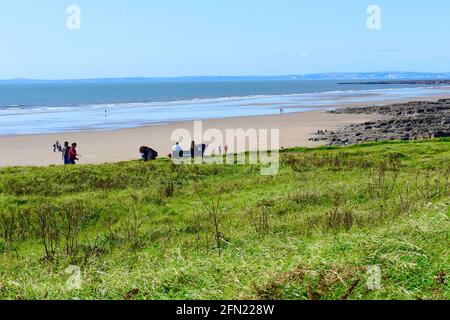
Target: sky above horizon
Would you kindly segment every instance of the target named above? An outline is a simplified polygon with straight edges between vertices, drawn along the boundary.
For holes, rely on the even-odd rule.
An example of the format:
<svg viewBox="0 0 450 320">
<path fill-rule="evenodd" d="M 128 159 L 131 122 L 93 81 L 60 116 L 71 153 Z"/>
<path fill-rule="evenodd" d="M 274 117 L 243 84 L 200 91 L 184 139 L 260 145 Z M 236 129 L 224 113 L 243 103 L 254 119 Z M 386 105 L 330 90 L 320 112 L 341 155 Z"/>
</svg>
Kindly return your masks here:
<svg viewBox="0 0 450 320">
<path fill-rule="evenodd" d="M 150 77 L 212 75 L 238 76 L 243 75 L 276 75 L 330 72 L 364 72 L 385 71 L 450 72 L 450 0 L 421 1 L 393 0 L 349 0 L 345 1 L 327 0 L 306 1 L 302 0 L 196 0 L 192 1 L 180 0 L 71 0 L 1 0 L 0 5 L 0 38 L 2 42 L 0 53 L 0 79 L 21 78 L 50 79 L 64 79 L 114 77 Z M 366 26 L 369 15 L 366 8 L 376 4 L 381 10 L 381 30 L 371 30 Z M 69 30 L 66 23 L 70 15 L 66 11 L 70 5 L 76 5 L 81 9 L 80 30 Z"/>
</svg>

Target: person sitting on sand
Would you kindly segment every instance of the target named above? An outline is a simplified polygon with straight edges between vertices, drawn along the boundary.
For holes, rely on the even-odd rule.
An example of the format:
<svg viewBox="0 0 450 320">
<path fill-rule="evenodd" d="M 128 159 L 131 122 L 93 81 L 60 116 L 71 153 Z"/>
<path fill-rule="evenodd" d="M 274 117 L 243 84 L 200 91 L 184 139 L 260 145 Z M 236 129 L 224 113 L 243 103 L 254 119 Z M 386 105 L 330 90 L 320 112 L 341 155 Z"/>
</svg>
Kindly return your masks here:
<svg viewBox="0 0 450 320">
<path fill-rule="evenodd" d="M 177 157 L 182 158 L 183 156 L 183 151 L 181 147 L 178 142 L 177 142 L 175 146 L 173 146 L 172 150 L 172 154 L 174 158 L 179 158 Z"/>
<path fill-rule="evenodd" d="M 69 153 L 70 149 L 69 142 L 66 141 L 64 144 L 64 146 L 61 151 L 62 153 L 62 158 L 64 162 L 65 165 L 67 165 L 71 163 L 69 159 Z"/>
<path fill-rule="evenodd" d="M 139 150 L 140 153 L 142 158 L 145 162 L 150 161 L 155 161 L 158 156 L 158 152 L 157 152 L 151 148 L 145 146 L 141 146 Z"/>
<path fill-rule="evenodd" d="M 77 143 L 72 143 L 72 146 L 69 151 L 69 163 L 75 165 L 77 160 L 78 162 L 79 160 L 79 156 L 76 149 L 77 145 Z"/>
</svg>

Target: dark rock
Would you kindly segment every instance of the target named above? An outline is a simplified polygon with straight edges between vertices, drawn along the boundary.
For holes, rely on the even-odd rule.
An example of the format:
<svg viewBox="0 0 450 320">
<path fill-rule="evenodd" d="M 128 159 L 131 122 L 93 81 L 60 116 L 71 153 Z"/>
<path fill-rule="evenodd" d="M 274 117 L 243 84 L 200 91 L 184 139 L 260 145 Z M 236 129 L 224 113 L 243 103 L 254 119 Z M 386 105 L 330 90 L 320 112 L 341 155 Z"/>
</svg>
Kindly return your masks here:
<svg viewBox="0 0 450 320">
<path fill-rule="evenodd" d="M 373 106 L 362 108 L 348 108 L 331 111 L 332 113 L 341 114 L 377 114 L 382 116 L 382 120 L 368 122 L 363 124 L 353 124 L 343 128 L 335 132 L 330 132 L 320 136 L 321 140 L 328 140 L 330 145 L 341 145 L 354 144 L 367 141 L 408 140 L 417 140 L 415 139 L 450 137 L 450 99 L 442 99 L 436 102 L 418 101 L 382 106 Z"/>
</svg>

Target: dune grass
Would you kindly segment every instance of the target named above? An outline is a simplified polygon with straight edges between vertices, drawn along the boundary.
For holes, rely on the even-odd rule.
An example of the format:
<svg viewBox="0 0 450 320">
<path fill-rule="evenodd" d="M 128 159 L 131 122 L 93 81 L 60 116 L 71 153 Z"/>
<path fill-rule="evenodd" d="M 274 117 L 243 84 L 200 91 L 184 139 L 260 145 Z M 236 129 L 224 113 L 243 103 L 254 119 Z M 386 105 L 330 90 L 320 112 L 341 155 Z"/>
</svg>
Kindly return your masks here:
<svg viewBox="0 0 450 320">
<path fill-rule="evenodd" d="M 431 141 L 378 143 L 340 148 L 294 149 L 282 151 L 280 173 L 275 176 L 260 176 L 260 167 L 252 165 L 174 165 L 166 158 L 152 163 L 128 162 L 113 164 L 42 168 L 16 167 L 0 169 L 0 299 L 449 299 L 450 142 L 449 138 Z M 370 270 L 381 270 L 379 285 Z"/>
</svg>

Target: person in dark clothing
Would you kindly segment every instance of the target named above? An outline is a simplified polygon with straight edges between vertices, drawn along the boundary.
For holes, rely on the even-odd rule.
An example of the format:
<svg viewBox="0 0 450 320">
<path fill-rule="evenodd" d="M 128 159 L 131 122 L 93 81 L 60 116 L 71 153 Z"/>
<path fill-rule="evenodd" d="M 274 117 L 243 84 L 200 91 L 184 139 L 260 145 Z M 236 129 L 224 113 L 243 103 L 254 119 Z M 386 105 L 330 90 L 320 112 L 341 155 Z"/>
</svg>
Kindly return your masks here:
<svg viewBox="0 0 450 320">
<path fill-rule="evenodd" d="M 158 152 L 157 152 L 151 148 L 145 146 L 141 146 L 143 147 L 140 147 L 139 151 L 143 160 L 147 162 L 148 161 L 155 161 L 158 156 Z"/>
<path fill-rule="evenodd" d="M 195 155 L 195 142 L 193 141 L 192 140 L 190 150 L 191 154 L 191 158 L 194 159 Z"/>
<path fill-rule="evenodd" d="M 192 141 L 191 146 L 191 157 L 193 160 L 196 156 L 200 156 L 203 158 L 207 147 L 206 144 L 197 145 L 196 146 L 194 141 Z"/>
<path fill-rule="evenodd" d="M 200 148 L 201 146 L 201 151 L 202 157 L 203 159 L 207 146 L 206 144 L 201 144 Z"/>
<path fill-rule="evenodd" d="M 65 165 L 67 165 L 71 163 L 69 159 L 69 153 L 71 146 L 70 148 L 69 142 L 66 141 L 64 144 L 64 148 L 63 146 L 61 153 L 62 151 L 62 157 Z"/>
</svg>

